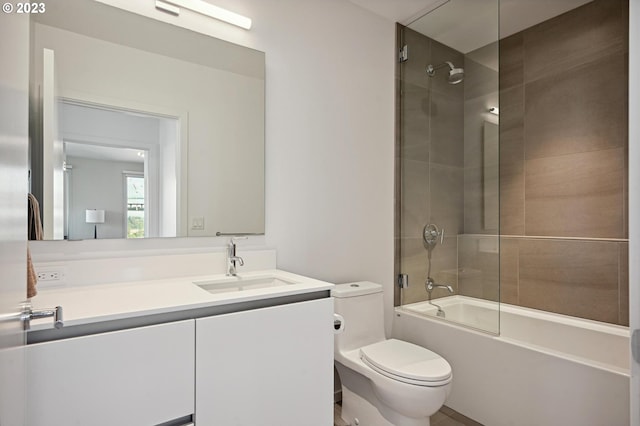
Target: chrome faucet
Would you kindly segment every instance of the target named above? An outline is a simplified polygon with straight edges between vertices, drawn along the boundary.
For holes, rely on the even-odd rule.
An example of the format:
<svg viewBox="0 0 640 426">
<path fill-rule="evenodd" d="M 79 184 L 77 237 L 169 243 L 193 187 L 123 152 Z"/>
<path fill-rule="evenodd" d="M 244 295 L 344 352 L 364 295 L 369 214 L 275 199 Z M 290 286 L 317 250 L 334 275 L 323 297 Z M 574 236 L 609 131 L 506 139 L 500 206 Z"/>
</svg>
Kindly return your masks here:
<svg viewBox="0 0 640 426">
<path fill-rule="evenodd" d="M 426 289 L 429 295 L 429 300 L 431 297 L 431 292 L 436 288 L 444 288 L 448 290 L 449 292 L 453 294 L 454 292 L 453 288 L 449 285 L 445 285 L 437 284 L 434 281 L 431 277 L 428 277 L 426 283 Z"/>
<path fill-rule="evenodd" d="M 227 269 L 226 276 L 237 276 L 236 267 L 236 261 L 240 266 L 244 266 L 244 262 L 243 258 L 236 255 L 236 241 L 242 239 L 247 239 L 247 237 L 231 237 L 227 247 Z"/>
<path fill-rule="evenodd" d="M 452 295 L 454 292 L 453 288 L 449 285 L 436 284 L 434 280 L 430 277 L 428 277 L 425 283 L 425 285 L 428 295 L 428 303 L 437 308 L 436 316 L 444 318 L 445 317 L 445 313 L 440 306 L 432 302 L 432 291 L 436 288 L 444 288 L 448 290 Z"/>
</svg>

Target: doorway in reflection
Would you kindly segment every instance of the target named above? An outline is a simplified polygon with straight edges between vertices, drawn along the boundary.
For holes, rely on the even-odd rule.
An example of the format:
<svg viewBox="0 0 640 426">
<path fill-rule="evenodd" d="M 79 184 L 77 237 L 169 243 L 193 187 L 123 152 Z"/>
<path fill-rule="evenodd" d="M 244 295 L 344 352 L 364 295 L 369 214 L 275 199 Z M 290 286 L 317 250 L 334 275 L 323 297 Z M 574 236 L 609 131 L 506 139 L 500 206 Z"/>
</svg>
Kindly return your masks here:
<svg viewBox="0 0 640 426">
<path fill-rule="evenodd" d="M 178 120 L 139 112 L 126 111 L 100 106 L 81 104 L 66 100 L 59 103 L 60 136 L 63 141 L 64 196 L 64 234 L 66 239 L 74 240 L 92 238 L 93 227 L 85 222 L 84 213 L 86 209 L 100 209 L 105 211 L 105 222 L 101 226 L 100 238 L 139 238 L 165 236 L 170 237 L 176 236 L 177 224 L 177 155 L 179 143 Z"/>
</svg>

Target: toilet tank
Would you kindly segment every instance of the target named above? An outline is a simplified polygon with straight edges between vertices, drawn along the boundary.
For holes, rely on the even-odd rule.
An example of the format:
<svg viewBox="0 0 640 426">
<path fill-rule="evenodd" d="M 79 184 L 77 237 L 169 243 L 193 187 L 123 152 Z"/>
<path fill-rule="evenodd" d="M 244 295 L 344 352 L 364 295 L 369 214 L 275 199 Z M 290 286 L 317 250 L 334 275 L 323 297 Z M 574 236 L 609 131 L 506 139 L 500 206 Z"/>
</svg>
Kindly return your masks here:
<svg viewBox="0 0 640 426">
<path fill-rule="evenodd" d="M 381 285 L 369 282 L 357 282 L 337 285 L 331 291 L 334 298 L 334 312 L 344 317 L 344 331 L 335 336 L 335 351 L 347 351 L 359 348 L 366 345 L 385 340 L 383 294 Z"/>
</svg>

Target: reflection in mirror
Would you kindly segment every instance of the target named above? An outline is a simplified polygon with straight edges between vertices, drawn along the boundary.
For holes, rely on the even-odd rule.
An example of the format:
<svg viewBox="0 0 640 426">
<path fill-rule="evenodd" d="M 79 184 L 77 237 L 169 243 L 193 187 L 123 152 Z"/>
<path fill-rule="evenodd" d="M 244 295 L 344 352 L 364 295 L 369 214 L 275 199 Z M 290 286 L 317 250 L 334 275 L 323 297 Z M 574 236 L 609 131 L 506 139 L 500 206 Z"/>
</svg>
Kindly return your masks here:
<svg viewBox="0 0 640 426">
<path fill-rule="evenodd" d="M 64 145 L 65 238 L 73 240 L 89 238 L 92 229 L 83 222 L 83 211 L 92 208 L 100 208 L 109 212 L 109 219 L 102 227 L 101 238 L 176 237 L 177 191 L 177 162 L 176 154 L 179 150 L 178 119 L 147 115 L 140 112 L 121 111 L 63 101 L 58 104 L 60 132 Z M 133 190 L 137 201 L 130 200 Z"/>
<path fill-rule="evenodd" d="M 149 115 L 139 112 L 123 111 L 62 101 L 58 104 L 60 129 L 60 134 L 64 142 L 65 170 L 65 237 L 72 240 L 89 238 L 93 227 L 83 222 L 83 213 L 86 209 L 99 208 L 109 211 L 109 217 L 101 227 L 100 238 L 119 238 L 164 237 L 176 236 L 177 200 L 177 154 L 179 150 L 179 124 L 177 119 Z"/>
<path fill-rule="evenodd" d="M 94 238 L 95 225 L 85 222 L 86 209 L 105 209 L 105 223 L 97 225 L 99 238 L 214 236 L 219 232 L 264 233 L 264 53 L 249 49 L 92 1 L 66 0 L 47 3 L 47 13 L 32 17 L 30 134 L 31 191 L 40 201 L 45 239 L 79 239 Z M 233 200 L 242 198 L 242 210 Z"/>
</svg>

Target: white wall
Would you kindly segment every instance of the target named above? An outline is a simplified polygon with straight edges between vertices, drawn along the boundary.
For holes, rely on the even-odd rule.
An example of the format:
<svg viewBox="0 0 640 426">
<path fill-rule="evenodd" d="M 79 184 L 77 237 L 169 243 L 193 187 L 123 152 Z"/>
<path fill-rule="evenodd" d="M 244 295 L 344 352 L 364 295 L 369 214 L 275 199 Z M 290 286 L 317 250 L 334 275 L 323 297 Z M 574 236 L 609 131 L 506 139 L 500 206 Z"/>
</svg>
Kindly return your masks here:
<svg viewBox="0 0 640 426">
<path fill-rule="evenodd" d="M 42 151 L 44 160 L 42 173 L 44 182 L 41 198 L 42 202 L 42 222 L 45 239 L 62 239 L 64 235 L 64 222 L 63 218 L 64 206 L 64 175 L 63 168 L 64 156 L 63 143 L 59 133 L 58 118 L 58 106 L 56 101 L 57 85 L 57 76 L 54 65 L 54 51 L 45 48 L 39 57 L 42 61 L 42 70 L 43 74 L 41 90 L 42 110 Z"/>
<path fill-rule="evenodd" d="M 338 283 L 356 280 L 371 280 L 384 284 L 386 293 L 387 323 L 391 322 L 393 293 L 393 177 L 394 153 L 394 24 L 342 0 L 319 1 L 315 0 L 217 0 L 215 4 L 250 16 L 254 23 L 248 44 L 266 52 L 267 95 L 266 152 L 266 201 L 267 243 L 277 248 L 279 268 Z M 221 27 L 218 37 L 241 43 L 250 35 Z"/>
<path fill-rule="evenodd" d="M 97 225 L 98 238 L 123 238 L 127 235 L 124 223 L 126 211 L 124 199 L 124 171 L 133 171 L 144 172 L 143 163 L 108 161 L 75 157 L 67 157 L 67 163 L 73 166 L 70 172 L 70 180 L 69 239 L 90 239 L 94 237 L 94 226 L 85 222 L 85 209 L 105 209 L 105 223 Z"/>
<path fill-rule="evenodd" d="M 27 173 L 27 162 L 29 107 L 28 103 L 29 77 L 28 65 L 29 23 L 27 15 L 0 14 L 0 53 L 4 66 L 0 67 L 0 199 L 3 203 L 0 212 L 0 316 L 3 320 L 0 329 L 0 424 L 24 425 L 27 397 L 25 352 L 22 347 L 25 337 L 21 322 L 17 320 L 19 305 L 25 300 L 27 279 L 25 268 L 27 244 L 26 239 L 27 215 L 26 211 Z M 16 320 L 9 321 L 13 316 Z"/>
<path fill-rule="evenodd" d="M 185 12 L 180 18 L 216 37 L 266 52 L 266 244 L 278 250 L 278 268 L 338 283 L 354 280 L 371 280 L 384 284 L 386 293 L 387 323 L 391 324 L 393 292 L 393 215 L 395 26 L 393 22 L 383 19 L 344 0 L 216 0 L 215 4 L 253 18 L 253 29 L 247 31 Z M 170 21 L 177 19 L 154 10 L 152 2 L 131 2 L 124 0 L 108 0 L 126 7 L 146 7 L 145 13 Z M 242 208 L 242 193 L 237 193 L 234 201 Z M 148 244 L 168 245 L 164 242 Z M 185 241 L 175 241 L 183 246 Z"/>
<path fill-rule="evenodd" d="M 160 129 L 159 136 L 160 151 L 159 170 L 159 186 L 158 190 L 159 204 L 159 231 L 158 236 L 165 237 L 172 237 L 177 235 L 178 211 L 176 204 L 177 196 L 179 149 L 178 145 L 179 133 L 178 124 L 177 120 L 172 120 L 164 119 L 159 122 Z"/>
</svg>

